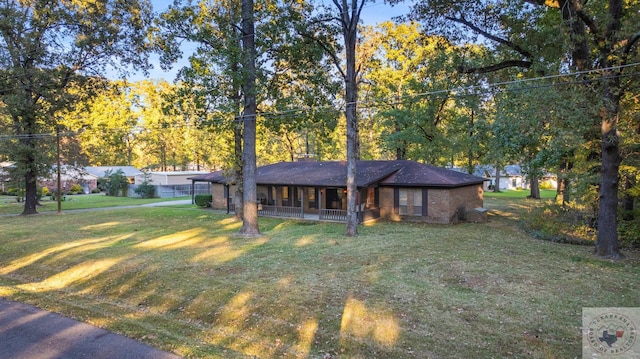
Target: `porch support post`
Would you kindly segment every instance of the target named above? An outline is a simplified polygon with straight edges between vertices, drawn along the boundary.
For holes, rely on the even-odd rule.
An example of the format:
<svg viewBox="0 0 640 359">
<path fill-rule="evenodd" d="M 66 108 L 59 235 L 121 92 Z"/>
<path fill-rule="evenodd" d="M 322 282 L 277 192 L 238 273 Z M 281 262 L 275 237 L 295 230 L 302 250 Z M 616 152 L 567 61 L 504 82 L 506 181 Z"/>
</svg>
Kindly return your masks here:
<svg viewBox="0 0 640 359">
<path fill-rule="evenodd" d="M 323 189 L 321 188 L 319 188 L 318 193 L 318 199 L 317 197 L 318 205 L 318 215 L 319 220 L 322 220 L 322 193 Z"/>
<path fill-rule="evenodd" d="M 228 184 L 224 184 L 224 196 L 226 204 L 226 213 L 229 214 L 230 212 L 229 193 L 229 186 Z"/>
<path fill-rule="evenodd" d="M 192 180 L 191 187 L 191 197 L 192 203 L 191 201 L 192 206 L 195 202 L 194 198 L 195 196 L 195 180 Z"/>
<path fill-rule="evenodd" d="M 357 208 L 356 213 L 357 213 L 358 223 L 361 223 L 362 219 L 361 212 L 361 207 L 360 202 L 361 200 L 360 189 L 357 189 L 356 192 L 356 204 Z"/>
</svg>

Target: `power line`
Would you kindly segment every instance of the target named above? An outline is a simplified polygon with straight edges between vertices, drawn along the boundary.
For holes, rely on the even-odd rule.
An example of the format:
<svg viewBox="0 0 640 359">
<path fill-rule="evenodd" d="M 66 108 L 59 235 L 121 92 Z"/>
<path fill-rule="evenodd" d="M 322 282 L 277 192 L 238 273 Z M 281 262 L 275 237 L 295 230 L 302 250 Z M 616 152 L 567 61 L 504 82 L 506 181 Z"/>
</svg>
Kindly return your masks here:
<svg viewBox="0 0 640 359">
<path fill-rule="evenodd" d="M 627 74 L 621 74 L 576 80 L 550 83 L 515 88 L 506 86 L 525 84 L 540 81 L 574 77 L 615 70 L 620 70 L 640 66 L 640 62 L 630 64 L 591 70 L 580 71 L 564 74 L 557 74 L 524 79 L 460 87 L 451 89 L 437 90 L 414 94 L 386 101 L 362 101 L 355 103 L 361 109 L 374 109 L 402 103 L 412 100 L 444 95 L 448 98 L 457 98 L 473 96 L 494 92 L 512 92 L 559 86 L 582 84 L 620 78 L 640 76 L 640 71 Z M 207 124 L 218 122 L 227 122 L 249 120 L 257 118 L 258 116 L 272 118 L 290 118 L 297 114 L 302 114 L 326 111 L 338 111 L 345 106 L 353 103 L 343 103 L 316 107 L 301 107 L 278 111 L 264 111 L 252 116 L 245 115 L 224 117 L 219 116 L 207 121 Z M 143 130 L 155 130 L 189 128 L 198 128 L 200 124 L 188 123 L 181 124 L 157 124 L 153 126 L 144 126 Z M 26 134 L 0 135 L 0 140 L 15 139 L 34 139 L 55 137 L 55 133 L 41 133 L 37 134 Z M 64 136 L 76 136 L 82 132 L 67 131 L 60 134 Z M 113 128 L 114 132 L 119 130 Z"/>
</svg>

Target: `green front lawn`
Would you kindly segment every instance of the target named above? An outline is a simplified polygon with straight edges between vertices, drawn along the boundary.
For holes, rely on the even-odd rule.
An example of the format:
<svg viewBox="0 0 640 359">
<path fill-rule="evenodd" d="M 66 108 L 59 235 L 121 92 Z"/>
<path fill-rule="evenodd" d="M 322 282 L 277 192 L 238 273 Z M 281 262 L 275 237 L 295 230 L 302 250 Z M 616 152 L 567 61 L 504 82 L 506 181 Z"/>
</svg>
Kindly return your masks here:
<svg viewBox="0 0 640 359">
<path fill-rule="evenodd" d="M 500 192 L 485 191 L 484 194 L 485 197 L 504 198 L 525 198 L 530 195 L 530 190 L 504 190 Z M 551 189 L 545 190 L 541 188 L 540 193 L 542 199 L 551 199 L 555 198 L 556 194 L 556 189 Z"/>
<path fill-rule="evenodd" d="M 510 221 L 529 202 L 515 199 L 510 207 L 500 199 L 500 210 L 492 210 L 489 223 L 446 226 L 390 223 L 378 223 L 360 227 L 358 238 L 343 238 L 344 225 L 260 218 L 262 238 L 249 239 L 236 236 L 240 223 L 209 210 L 186 210 L 172 207 L 123 209 L 86 213 L 70 212 L 62 216 L 0 217 L 0 296 L 33 304 L 136 338 L 152 345 L 191 358 L 257 357 L 262 358 L 401 358 L 487 358 L 491 357 L 572 358 L 581 356 L 581 311 L 583 307 L 639 307 L 637 289 L 640 282 L 640 259 L 638 253 L 629 253 L 626 261 L 614 262 L 594 258 L 591 247 L 566 245 L 531 239 Z"/>
<path fill-rule="evenodd" d="M 67 210 L 109 207 L 126 206 L 169 201 L 185 199 L 190 199 L 190 197 L 168 198 L 157 198 L 147 199 L 123 197 L 118 197 L 106 196 L 103 194 L 89 194 L 85 195 L 69 195 L 64 197 L 65 200 L 61 202 L 62 211 Z M 24 208 L 24 203 L 18 203 L 15 196 L 0 196 L 0 215 L 5 214 L 20 214 Z M 38 212 L 44 212 L 57 211 L 58 206 L 57 201 L 52 201 L 50 196 L 45 196 L 41 201 L 42 206 L 37 207 Z"/>
</svg>

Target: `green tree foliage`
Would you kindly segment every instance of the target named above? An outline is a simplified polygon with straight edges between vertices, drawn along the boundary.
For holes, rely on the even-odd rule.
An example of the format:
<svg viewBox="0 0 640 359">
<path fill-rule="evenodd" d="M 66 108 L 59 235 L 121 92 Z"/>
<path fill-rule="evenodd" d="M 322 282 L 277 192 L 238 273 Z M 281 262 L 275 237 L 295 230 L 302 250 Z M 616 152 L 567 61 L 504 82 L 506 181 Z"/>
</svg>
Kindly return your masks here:
<svg viewBox="0 0 640 359">
<path fill-rule="evenodd" d="M 581 71 L 580 79 L 587 88 L 596 89 L 602 98 L 594 104 L 599 133 L 601 164 L 599 185 L 597 255 L 605 257 L 620 258 L 617 230 L 617 219 L 619 170 L 622 159 L 620 150 L 621 104 L 632 83 L 627 77 L 634 71 L 631 65 L 639 61 L 637 48 L 640 38 L 636 24 L 640 21 L 639 3 L 613 0 L 608 3 L 564 0 L 556 1 L 513 1 L 508 3 L 497 1 L 461 1 L 435 0 L 419 2 L 414 9 L 414 17 L 425 22 L 427 26 L 454 41 L 476 41 L 480 39 L 489 44 L 486 48 L 493 56 L 476 58 L 458 68 L 460 72 L 470 74 L 481 74 L 512 69 L 517 69 L 516 73 L 535 71 L 539 74 L 568 70 Z"/>
<path fill-rule="evenodd" d="M 313 43 L 302 43 L 303 38 L 296 33 L 312 9 L 305 1 L 289 3 L 268 0 L 256 2 L 255 6 L 238 1 L 224 2 L 186 1 L 178 2 L 162 15 L 158 21 L 157 44 L 163 51 L 163 63 L 168 64 L 174 61 L 180 54 L 179 44 L 184 40 L 196 45 L 196 50 L 189 58 L 190 66 L 181 70 L 180 78 L 188 89 L 185 93 L 197 99 L 191 109 L 201 113 L 198 117 L 207 118 L 208 123 L 221 132 L 232 131 L 234 138 L 233 157 L 227 167 L 233 169 L 237 189 L 243 189 L 244 176 L 252 174 L 244 172 L 240 160 L 244 160 L 245 165 L 255 157 L 255 139 L 260 136 L 257 129 L 263 127 L 268 134 L 286 138 L 287 143 L 294 136 L 306 135 L 311 130 L 324 130 L 327 126 L 305 126 L 305 124 L 328 117 L 307 115 L 318 112 L 300 110 L 301 106 L 308 108 L 325 104 L 326 95 L 331 93 L 331 82 L 327 80 L 326 71 L 314 71 L 322 66 L 322 52 L 314 49 Z M 242 216 L 244 194 L 239 191 L 236 195 L 236 214 Z M 252 26 L 248 17 L 249 6 L 255 14 Z M 257 123 L 262 119 L 259 112 L 267 114 L 263 125 Z M 247 32 L 245 27 L 254 26 L 256 30 Z"/>
<path fill-rule="evenodd" d="M 367 0 L 333 0 L 331 6 L 323 6 L 321 10 L 300 33 L 306 38 L 322 47 L 326 55 L 330 58 L 344 85 L 344 109 L 346 145 L 347 179 L 346 187 L 347 191 L 346 211 L 347 215 L 345 236 L 350 237 L 357 236 L 357 223 L 356 202 L 357 190 L 355 181 L 357 160 L 360 160 L 360 152 L 358 114 L 360 69 L 357 65 L 360 15 Z"/>
<path fill-rule="evenodd" d="M 143 182 L 134 189 L 134 193 L 135 193 L 141 198 L 154 198 L 155 196 L 155 187 L 152 183 L 152 181 L 149 174 L 145 173 Z"/>
<path fill-rule="evenodd" d="M 65 126 L 71 130 L 79 133 L 77 137 L 80 142 L 81 152 L 90 157 L 89 164 L 97 166 L 113 166 L 132 165 L 136 159 L 136 148 L 138 144 L 138 126 L 139 114 L 136 109 L 139 105 L 138 96 L 127 82 L 120 81 L 114 81 L 109 83 L 97 93 L 95 97 L 78 106 L 76 110 L 65 115 L 62 121 Z"/>
<path fill-rule="evenodd" d="M 24 179 L 26 192 L 24 214 L 35 214 L 37 201 L 36 184 L 38 176 L 42 171 L 42 165 L 51 160 L 42 154 L 50 153 L 40 140 L 42 133 L 51 133 L 57 124 L 57 115 L 73 106 L 79 98 L 90 94 L 91 82 L 87 79 L 105 72 L 107 66 L 131 65 L 146 68 L 146 29 L 150 22 L 151 8 L 147 1 L 126 1 L 106 0 L 83 2 L 26 0 L 22 1 L 5 1 L 0 4 L 0 98 L 4 106 L 3 110 L 12 118 L 12 158 L 17 162 Z M 73 91 L 74 86 L 83 90 Z"/>
<path fill-rule="evenodd" d="M 129 184 L 127 177 L 124 174 L 120 169 L 114 172 L 109 170 L 104 172 L 107 179 L 105 186 L 106 186 L 106 194 L 109 196 L 114 196 L 116 197 L 121 196 L 125 196 L 128 184 Z"/>
</svg>

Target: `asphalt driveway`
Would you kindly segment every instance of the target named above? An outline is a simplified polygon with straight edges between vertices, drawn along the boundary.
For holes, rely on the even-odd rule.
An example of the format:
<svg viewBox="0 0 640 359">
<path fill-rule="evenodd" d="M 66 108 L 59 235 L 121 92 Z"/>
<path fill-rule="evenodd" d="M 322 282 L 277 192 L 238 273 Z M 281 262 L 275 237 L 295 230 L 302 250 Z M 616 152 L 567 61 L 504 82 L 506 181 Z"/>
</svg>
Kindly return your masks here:
<svg viewBox="0 0 640 359">
<path fill-rule="evenodd" d="M 134 340 L 63 316 L 39 309 L 33 306 L 15 302 L 0 298 L 0 358 L 5 359 L 78 359 L 82 358 L 99 359 L 179 359 L 180 357 L 170 353 L 164 352 Z"/>
</svg>

